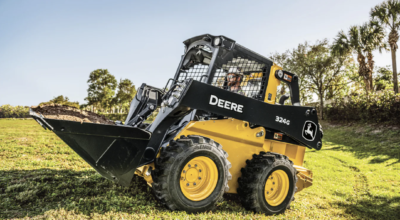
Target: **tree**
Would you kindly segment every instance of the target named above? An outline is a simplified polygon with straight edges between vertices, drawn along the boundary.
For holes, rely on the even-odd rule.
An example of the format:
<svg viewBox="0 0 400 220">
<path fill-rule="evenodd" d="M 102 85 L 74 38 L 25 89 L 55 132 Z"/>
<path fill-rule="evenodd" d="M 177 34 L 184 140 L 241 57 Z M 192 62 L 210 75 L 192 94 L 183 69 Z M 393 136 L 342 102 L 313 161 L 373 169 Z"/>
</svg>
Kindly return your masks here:
<svg viewBox="0 0 400 220">
<path fill-rule="evenodd" d="M 43 102 L 38 105 L 42 105 L 57 104 L 64 105 L 79 108 L 79 102 L 70 102 L 68 97 L 64 97 L 63 95 L 60 95 L 47 102 Z"/>
<path fill-rule="evenodd" d="M 296 63 L 292 58 L 296 56 L 294 55 L 300 51 L 298 50 L 303 50 L 301 49 L 305 48 L 299 45 L 299 47 L 294 49 L 291 51 L 289 50 L 283 53 L 280 53 L 276 52 L 270 55 L 270 60 L 271 58 L 274 62 L 285 70 L 294 73 L 298 76 L 300 80 L 297 82 L 299 82 L 300 92 L 300 100 L 302 104 L 309 102 L 312 98 L 312 92 L 309 90 L 304 88 L 303 86 L 305 83 L 302 79 L 304 78 Z M 287 86 L 285 83 L 281 83 L 281 85 L 279 93 L 277 93 L 277 98 L 279 101 L 279 98 L 287 92 Z"/>
<path fill-rule="evenodd" d="M 123 79 L 125 80 L 120 79 L 120 81 L 118 85 L 118 91 L 114 99 L 113 103 L 118 106 L 121 108 L 119 109 L 129 109 L 129 105 L 130 103 L 133 99 L 136 94 L 136 91 L 135 86 L 132 81 L 128 79 Z"/>
<path fill-rule="evenodd" d="M 364 36 L 365 40 L 364 39 L 365 45 L 365 50 L 367 54 L 368 72 L 368 74 L 371 92 L 372 91 L 374 90 L 373 81 L 373 77 L 374 63 L 375 63 L 373 59 L 372 51 L 377 50 L 381 53 L 383 49 L 387 49 L 387 45 L 384 41 L 385 33 L 383 27 L 376 21 L 372 20 L 372 21 L 361 26 L 360 25 L 360 30 L 361 36 Z"/>
<path fill-rule="evenodd" d="M 398 47 L 397 42 L 399 38 L 398 32 L 400 25 L 400 2 L 397 0 L 390 0 L 377 5 L 371 9 L 370 15 L 372 19 L 375 19 L 380 22 L 381 26 L 389 27 L 390 31 L 388 38 L 388 42 L 390 46 L 392 58 L 393 81 L 395 93 L 398 93 L 398 85 L 397 70 L 396 55 L 396 51 Z"/>
<path fill-rule="evenodd" d="M 378 67 L 376 74 L 374 78 L 376 91 L 388 89 L 392 89 L 393 85 L 391 82 L 393 81 L 393 74 L 391 70 L 390 71 L 390 66 L 385 66 L 387 67 Z"/>
<path fill-rule="evenodd" d="M 360 26 L 351 26 L 347 35 L 342 31 L 338 33 L 331 48 L 332 52 L 335 56 L 346 56 L 349 54 L 353 54 L 357 55 L 357 60 L 359 64 L 358 72 L 360 77 L 363 79 L 367 93 L 373 90 L 373 78 L 372 76 L 374 64 L 372 52 L 378 48 L 381 53 L 382 49 L 386 49 L 386 45 L 383 41 L 384 37 L 384 32 L 383 28 L 374 21 L 367 23 Z"/>
<path fill-rule="evenodd" d="M 85 98 L 86 101 L 88 101 L 88 105 L 92 105 L 97 107 L 101 107 L 104 109 L 111 107 L 113 99 L 117 85 L 117 81 L 113 75 L 109 73 L 108 69 L 98 69 L 90 73 L 89 80 L 86 82 L 89 84 L 88 93 L 88 97 Z"/>
<path fill-rule="evenodd" d="M 350 68 L 353 63 L 351 54 L 337 55 L 332 54 L 327 40 L 325 39 L 321 41 L 317 41 L 313 46 L 307 43 L 301 44 L 291 52 L 291 65 L 296 65 L 298 75 L 303 84 L 301 90 L 306 89 L 314 93 L 318 96 L 320 104 L 320 116 L 323 120 L 324 116 L 323 114 L 324 100 L 328 97 L 335 97 L 345 89 L 347 88 L 346 77 Z"/>
</svg>

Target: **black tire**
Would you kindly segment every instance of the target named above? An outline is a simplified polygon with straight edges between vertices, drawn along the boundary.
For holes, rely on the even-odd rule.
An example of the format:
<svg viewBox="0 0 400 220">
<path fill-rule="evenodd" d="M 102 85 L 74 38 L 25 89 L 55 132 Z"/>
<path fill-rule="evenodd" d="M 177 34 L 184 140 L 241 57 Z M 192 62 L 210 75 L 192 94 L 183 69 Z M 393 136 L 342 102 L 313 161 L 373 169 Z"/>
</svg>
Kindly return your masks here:
<svg viewBox="0 0 400 220">
<path fill-rule="evenodd" d="M 288 157 L 280 154 L 268 152 L 269 153 L 262 152 L 258 155 L 254 154 L 252 159 L 246 161 L 246 167 L 241 169 L 242 175 L 238 180 L 239 186 L 237 190 L 242 205 L 247 209 L 258 213 L 261 212 L 270 215 L 283 213 L 286 209 L 290 207 L 290 203 L 294 200 L 294 195 L 297 190 L 296 184 L 297 182 L 297 171 L 293 166 L 293 162 L 288 159 Z M 276 206 L 271 206 L 267 201 L 264 195 L 264 190 L 267 178 L 276 170 L 282 170 L 287 174 L 289 181 L 289 187 L 288 192 L 283 202 Z"/>
<path fill-rule="evenodd" d="M 155 197 L 170 210 L 182 210 L 190 213 L 194 213 L 214 210 L 217 203 L 222 201 L 224 192 L 229 190 L 228 181 L 232 178 L 229 172 L 231 165 L 229 161 L 227 160 L 228 154 L 223 150 L 221 145 L 208 138 L 200 136 L 183 136 L 175 141 L 171 141 L 169 146 L 163 148 L 160 155 L 155 162 L 155 169 L 152 173 L 153 182 L 152 187 Z M 180 188 L 180 178 L 183 167 L 192 159 L 200 156 L 204 156 L 210 158 L 215 164 L 218 170 L 218 180 L 216 186 L 210 195 L 202 201 L 192 201 L 185 197 Z"/>
</svg>

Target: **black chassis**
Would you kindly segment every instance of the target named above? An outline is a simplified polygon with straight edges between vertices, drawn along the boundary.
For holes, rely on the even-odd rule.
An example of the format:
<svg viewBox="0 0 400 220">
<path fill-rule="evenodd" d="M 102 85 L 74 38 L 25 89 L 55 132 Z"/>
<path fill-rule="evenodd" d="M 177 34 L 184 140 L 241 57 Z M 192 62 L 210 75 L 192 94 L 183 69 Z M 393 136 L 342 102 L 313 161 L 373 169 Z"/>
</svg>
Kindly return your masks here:
<svg viewBox="0 0 400 220">
<path fill-rule="evenodd" d="M 287 105 L 274 105 L 240 95 L 200 82 L 191 79 L 179 100 L 172 107 L 163 107 L 148 130 L 153 134 L 147 147 L 145 155 L 141 160 L 140 165 L 151 163 L 154 159 L 161 146 L 165 146 L 189 121 L 194 120 L 195 112 L 199 110 L 237 119 L 246 121 L 254 125 L 265 127 L 268 131 L 274 131 L 282 133 L 291 139 L 289 142 L 320 150 L 322 146 L 321 140 L 322 134 L 319 127 L 318 118 L 314 109 L 310 107 Z M 210 104 L 211 97 L 216 97 L 221 100 L 227 101 L 243 106 L 240 112 L 215 105 Z M 303 131 L 304 127 L 307 122 L 313 122 L 317 127 L 317 131 L 314 140 L 310 141 L 304 138 Z M 291 122 L 287 124 L 277 121 L 277 117 L 283 118 Z"/>
</svg>

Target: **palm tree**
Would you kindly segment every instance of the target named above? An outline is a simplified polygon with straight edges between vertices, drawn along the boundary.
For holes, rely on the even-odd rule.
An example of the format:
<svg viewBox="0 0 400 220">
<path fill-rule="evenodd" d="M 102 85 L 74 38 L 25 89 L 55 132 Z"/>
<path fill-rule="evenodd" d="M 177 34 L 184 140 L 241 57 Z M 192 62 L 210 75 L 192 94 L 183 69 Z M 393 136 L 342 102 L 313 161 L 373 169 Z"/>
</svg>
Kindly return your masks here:
<svg viewBox="0 0 400 220">
<path fill-rule="evenodd" d="M 373 74 L 374 63 L 373 58 L 372 51 L 378 49 L 381 54 L 382 50 L 383 49 L 387 49 L 387 46 L 385 42 L 384 44 L 384 40 L 385 34 L 384 29 L 377 21 L 373 20 L 361 26 L 360 27 L 360 33 L 362 40 L 362 41 L 365 46 L 365 51 L 367 55 L 367 63 L 369 68 L 367 69 L 367 73 L 370 85 L 371 91 L 372 91 L 374 87 L 373 85 L 372 72 Z"/>
<path fill-rule="evenodd" d="M 359 68 L 358 72 L 360 77 L 364 80 L 365 86 L 367 92 L 373 91 L 373 81 L 372 76 L 374 63 L 373 58 L 372 51 L 377 49 L 381 52 L 386 46 L 383 41 L 385 35 L 382 27 L 378 25 L 376 21 L 371 21 L 373 22 L 366 23 L 360 26 L 351 26 L 347 35 L 342 31 L 338 33 L 337 38 L 335 38 L 334 42 L 331 49 L 332 49 L 333 54 L 342 56 L 351 53 L 357 54 L 357 61 L 359 64 Z"/>
<path fill-rule="evenodd" d="M 390 31 L 388 38 L 388 42 L 391 48 L 392 62 L 393 75 L 394 89 L 395 93 L 399 93 L 398 92 L 397 66 L 396 61 L 396 51 L 398 47 L 397 42 L 399 38 L 398 32 L 400 25 L 400 17 L 399 19 L 400 11 L 400 2 L 397 0 L 390 0 L 377 5 L 371 9 L 370 15 L 372 19 L 378 20 L 382 26 L 389 27 Z"/>
</svg>

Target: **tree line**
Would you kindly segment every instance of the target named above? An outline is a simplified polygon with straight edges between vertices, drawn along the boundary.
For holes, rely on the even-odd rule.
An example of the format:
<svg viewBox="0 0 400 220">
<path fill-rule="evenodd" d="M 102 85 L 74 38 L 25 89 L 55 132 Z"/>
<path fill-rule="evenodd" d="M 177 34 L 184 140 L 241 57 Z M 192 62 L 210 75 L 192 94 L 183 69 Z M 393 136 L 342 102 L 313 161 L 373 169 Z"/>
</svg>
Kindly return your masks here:
<svg viewBox="0 0 400 220">
<path fill-rule="evenodd" d="M 298 75 L 300 79 L 301 97 L 303 104 L 310 102 L 313 98 L 314 94 L 318 97 L 319 103 L 319 115 L 323 118 L 324 100 L 339 98 L 350 95 L 358 95 L 363 94 L 367 96 L 371 93 L 378 91 L 391 89 L 396 95 L 399 91 L 398 86 L 396 58 L 397 44 L 399 37 L 398 33 L 400 24 L 400 2 L 397 0 L 389 0 L 377 5 L 370 10 L 370 20 L 361 25 L 353 25 L 346 31 L 341 30 L 330 44 L 327 39 L 319 40 L 315 43 L 311 44 L 307 42 L 299 44 L 297 48 L 280 53 L 272 53 L 270 58 L 280 65 L 285 69 Z M 376 67 L 374 60 L 373 51 L 387 51 L 390 50 L 392 55 L 392 70 L 388 67 Z M 282 95 L 286 92 L 286 88 L 282 85 L 280 93 Z"/>
<path fill-rule="evenodd" d="M 88 95 L 84 100 L 88 102 L 80 107 L 84 108 L 87 106 L 94 106 L 98 109 L 102 109 L 104 111 L 111 110 L 112 107 L 116 107 L 125 111 L 129 111 L 129 105 L 132 100 L 136 94 L 136 90 L 135 86 L 131 80 L 127 79 L 120 79 L 119 83 L 114 76 L 106 69 L 98 69 L 90 72 L 88 83 L 89 87 L 87 91 Z"/>
<path fill-rule="evenodd" d="M 132 100 L 136 94 L 136 90 L 135 86 L 131 80 L 127 79 L 122 79 L 118 82 L 115 77 L 106 69 L 98 69 L 91 72 L 89 76 L 88 82 L 87 96 L 84 100 L 88 102 L 85 104 L 79 105 L 79 102 L 74 102 L 70 101 L 68 97 L 62 95 L 58 96 L 47 102 L 43 102 L 38 105 L 43 105 L 58 104 L 68 106 L 95 111 L 101 113 L 111 113 L 113 109 L 118 109 L 118 112 L 127 112 L 129 109 L 129 105 Z"/>
</svg>

